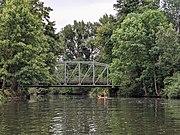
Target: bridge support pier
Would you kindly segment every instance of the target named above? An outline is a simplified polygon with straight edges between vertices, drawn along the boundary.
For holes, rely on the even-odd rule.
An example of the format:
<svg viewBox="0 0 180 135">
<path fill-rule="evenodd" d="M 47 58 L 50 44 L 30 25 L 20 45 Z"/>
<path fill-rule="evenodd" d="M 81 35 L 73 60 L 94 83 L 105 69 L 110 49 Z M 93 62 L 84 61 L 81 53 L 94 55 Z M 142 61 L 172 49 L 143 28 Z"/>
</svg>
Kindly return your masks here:
<svg viewBox="0 0 180 135">
<path fill-rule="evenodd" d="M 117 97 L 118 95 L 119 87 L 114 87 L 116 88 L 109 88 L 109 93 L 110 97 Z"/>
</svg>

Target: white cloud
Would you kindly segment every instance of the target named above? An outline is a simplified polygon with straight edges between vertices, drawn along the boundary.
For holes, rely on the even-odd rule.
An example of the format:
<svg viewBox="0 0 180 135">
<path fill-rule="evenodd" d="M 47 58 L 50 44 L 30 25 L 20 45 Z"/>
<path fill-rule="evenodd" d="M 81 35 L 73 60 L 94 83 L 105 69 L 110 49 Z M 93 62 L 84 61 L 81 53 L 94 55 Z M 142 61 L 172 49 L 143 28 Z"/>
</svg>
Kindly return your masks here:
<svg viewBox="0 0 180 135">
<path fill-rule="evenodd" d="M 113 9 L 113 4 L 116 3 L 116 0 L 96 0 L 96 3 L 95 0 L 87 1 L 85 2 L 87 3 L 72 3 L 72 1 L 70 0 L 68 4 L 68 0 L 64 0 L 66 1 L 66 3 L 61 1 L 61 2 L 57 0 L 53 0 L 53 3 L 52 0 L 41 0 L 44 1 L 46 6 L 50 6 L 53 10 L 50 15 L 51 16 L 51 20 L 56 21 L 56 23 L 57 31 L 58 31 L 66 25 L 68 24 L 72 24 L 74 20 L 78 20 L 79 21 L 83 20 L 86 22 L 90 21 L 93 22 L 98 21 L 99 18 L 105 14 L 115 14 L 115 12 Z M 77 2 L 82 0 L 76 0 Z"/>
</svg>

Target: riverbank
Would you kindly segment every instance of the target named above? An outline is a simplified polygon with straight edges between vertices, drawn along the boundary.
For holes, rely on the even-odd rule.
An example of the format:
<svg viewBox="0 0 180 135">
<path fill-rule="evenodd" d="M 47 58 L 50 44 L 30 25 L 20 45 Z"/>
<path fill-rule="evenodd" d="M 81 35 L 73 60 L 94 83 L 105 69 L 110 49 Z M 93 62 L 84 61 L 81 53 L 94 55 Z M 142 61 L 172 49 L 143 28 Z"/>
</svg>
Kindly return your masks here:
<svg viewBox="0 0 180 135">
<path fill-rule="evenodd" d="M 98 98 L 99 96 L 103 94 L 107 96 L 105 97 L 113 97 L 130 98 L 168 98 L 168 97 L 164 95 L 160 96 L 152 95 L 134 95 L 130 96 L 126 95 L 121 95 L 120 92 L 116 91 L 118 93 L 112 93 L 109 89 L 103 88 L 105 89 L 96 88 L 92 89 L 82 88 L 47 88 L 30 88 L 28 89 L 24 89 L 18 90 L 18 93 L 9 89 L 8 89 L 3 92 L 1 90 L 0 95 L 0 102 L 3 102 L 4 98 L 7 102 L 7 100 L 29 100 L 30 98 L 30 96 L 35 96 L 52 95 L 58 95 L 75 96 L 82 96 L 86 95 L 86 96 Z M 179 97 L 175 97 L 171 99 L 179 99 Z"/>
</svg>

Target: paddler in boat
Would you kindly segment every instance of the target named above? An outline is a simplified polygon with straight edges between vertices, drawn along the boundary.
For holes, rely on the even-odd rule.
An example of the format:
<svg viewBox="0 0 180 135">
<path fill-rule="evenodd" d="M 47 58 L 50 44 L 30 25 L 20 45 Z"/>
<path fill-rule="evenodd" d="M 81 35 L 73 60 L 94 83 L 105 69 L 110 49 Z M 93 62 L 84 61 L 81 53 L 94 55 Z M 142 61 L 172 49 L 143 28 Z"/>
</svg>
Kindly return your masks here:
<svg viewBox="0 0 180 135">
<path fill-rule="evenodd" d="M 98 96 L 99 99 L 107 99 L 107 94 L 104 92 L 99 95 Z"/>
</svg>

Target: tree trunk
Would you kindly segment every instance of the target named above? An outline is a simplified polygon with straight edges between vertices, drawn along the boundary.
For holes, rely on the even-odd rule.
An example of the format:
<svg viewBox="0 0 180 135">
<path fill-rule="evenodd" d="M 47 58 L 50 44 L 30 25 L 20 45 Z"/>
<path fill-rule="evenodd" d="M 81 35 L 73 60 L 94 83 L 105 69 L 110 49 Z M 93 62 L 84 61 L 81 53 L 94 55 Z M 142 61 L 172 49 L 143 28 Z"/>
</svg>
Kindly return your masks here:
<svg viewBox="0 0 180 135">
<path fill-rule="evenodd" d="M 143 84 L 144 96 L 145 96 L 149 95 L 147 93 L 147 91 L 144 80 L 143 78 Z"/>
<path fill-rule="evenodd" d="M 6 76 L 4 76 L 3 78 L 2 89 L 3 93 L 6 87 Z"/>
<path fill-rule="evenodd" d="M 176 27 L 178 34 L 180 31 L 180 13 L 178 11 L 177 23 L 177 29 Z"/>
<path fill-rule="evenodd" d="M 156 82 L 157 78 L 155 68 L 155 64 L 153 67 L 153 73 L 154 81 L 154 85 L 155 91 L 157 96 L 161 96 L 160 95 L 158 91 L 157 84 L 157 80 Z"/>
<path fill-rule="evenodd" d="M 16 78 L 13 78 L 12 87 L 11 87 L 13 91 L 15 91 L 17 94 L 18 87 L 18 83 Z"/>
</svg>

